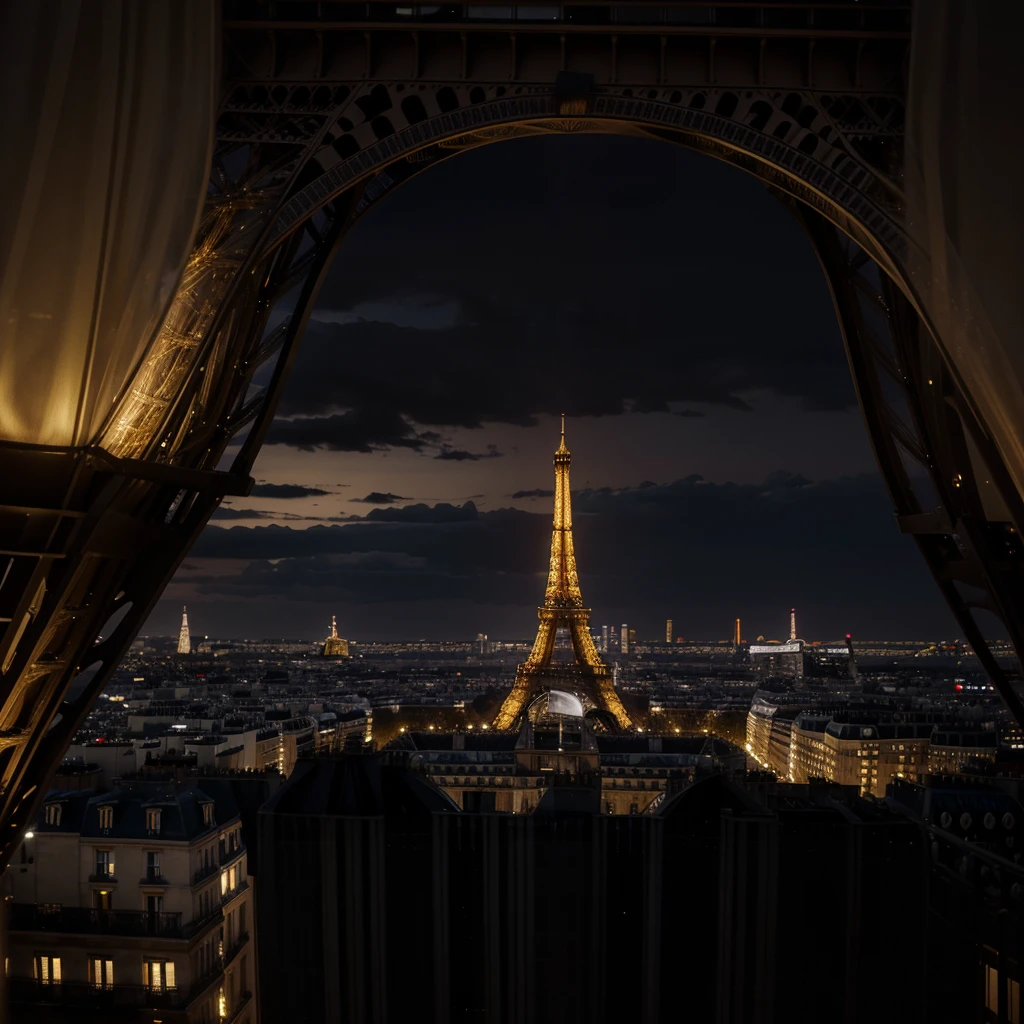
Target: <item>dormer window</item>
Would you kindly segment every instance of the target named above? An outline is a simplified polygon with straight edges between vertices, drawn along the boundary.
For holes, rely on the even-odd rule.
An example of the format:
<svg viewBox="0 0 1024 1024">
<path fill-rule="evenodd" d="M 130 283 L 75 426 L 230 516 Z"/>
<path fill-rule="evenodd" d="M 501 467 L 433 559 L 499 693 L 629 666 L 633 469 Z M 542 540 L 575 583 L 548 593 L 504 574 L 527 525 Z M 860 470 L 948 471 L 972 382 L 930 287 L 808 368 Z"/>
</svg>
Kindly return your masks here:
<svg viewBox="0 0 1024 1024">
<path fill-rule="evenodd" d="M 214 804 L 209 802 L 202 805 L 203 823 L 207 826 L 214 826 Z"/>
<path fill-rule="evenodd" d="M 98 808 L 99 820 L 99 827 L 101 831 L 108 832 L 113 826 L 113 807 L 110 805 L 103 805 Z"/>
<path fill-rule="evenodd" d="M 161 808 L 146 808 L 146 828 L 148 833 L 153 834 L 159 834 L 161 829 Z"/>
<path fill-rule="evenodd" d="M 59 826 L 61 822 L 62 804 L 58 802 L 45 804 L 44 819 L 46 824 L 52 826 Z"/>
</svg>

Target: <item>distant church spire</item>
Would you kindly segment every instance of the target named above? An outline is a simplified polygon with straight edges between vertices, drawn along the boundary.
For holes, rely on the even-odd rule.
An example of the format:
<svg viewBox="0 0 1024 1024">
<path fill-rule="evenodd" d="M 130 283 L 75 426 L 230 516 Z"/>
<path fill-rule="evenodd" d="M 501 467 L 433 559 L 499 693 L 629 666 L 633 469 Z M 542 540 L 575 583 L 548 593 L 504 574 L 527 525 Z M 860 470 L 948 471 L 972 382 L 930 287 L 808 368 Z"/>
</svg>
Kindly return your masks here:
<svg viewBox="0 0 1024 1024">
<path fill-rule="evenodd" d="M 191 646 L 190 633 L 187 616 L 187 610 L 184 605 L 178 641 L 177 651 L 178 655 L 191 653 Z"/>
</svg>

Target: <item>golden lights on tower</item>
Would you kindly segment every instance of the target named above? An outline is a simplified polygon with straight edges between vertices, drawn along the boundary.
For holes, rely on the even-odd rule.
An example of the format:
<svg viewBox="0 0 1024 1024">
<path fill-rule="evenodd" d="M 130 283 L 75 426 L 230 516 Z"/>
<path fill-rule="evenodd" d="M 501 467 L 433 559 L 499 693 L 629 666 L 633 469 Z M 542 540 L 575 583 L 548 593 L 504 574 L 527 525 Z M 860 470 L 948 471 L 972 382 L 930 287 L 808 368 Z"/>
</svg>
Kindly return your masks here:
<svg viewBox="0 0 1024 1024">
<path fill-rule="evenodd" d="M 629 728 L 630 720 L 613 685 L 611 673 L 601 660 L 589 628 L 589 609 L 584 606 L 580 588 L 573 541 L 570 478 L 571 455 L 565 441 L 565 418 L 562 414 L 560 443 L 554 454 L 555 488 L 549 570 L 543 605 L 538 610 L 539 628 L 527 661 L 520 665 L 514 685 L 494 721 L 495 729 L 511 729 L 533 695 L 551 688 L 550 681 L 557 677 L 561 688 L 575 688 L 584 691 L 598 707 L 611 713 L 621 728 Z M 568 667 L 551 665 L 558 627 L 568 630 L 575 663 Z"/>
</svg>

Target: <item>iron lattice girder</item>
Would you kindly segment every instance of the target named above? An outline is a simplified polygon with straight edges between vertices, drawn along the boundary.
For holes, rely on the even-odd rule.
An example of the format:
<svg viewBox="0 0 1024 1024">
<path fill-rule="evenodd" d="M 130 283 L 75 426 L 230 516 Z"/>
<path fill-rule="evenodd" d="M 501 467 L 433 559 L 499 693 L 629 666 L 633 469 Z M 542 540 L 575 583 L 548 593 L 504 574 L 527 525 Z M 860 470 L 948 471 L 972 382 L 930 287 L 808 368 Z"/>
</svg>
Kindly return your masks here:
<svg viewBox="0 0 1024 1024">
<path fill-rule="evenodd" d="M 908 299 L 856 246 L 816 213 L 794 208 L 813 242 L 831 288 L 861 406 L 875 455 L 892 499 L 900 532 L 913 536 L 967 640 L 1016 721 L 1024 726 L 1024 704 L 1017 686 L 997 660 L 975 610 L 988 611 L 1005 627 L 1019 656 L 1024 650 L 1024 547 L 1019 539 L 1019 499 L 992 443 L 976 420 L 960 414 L 969 407 L 958 380 Z M 890 348 L 866 322 L 865 305 L 884 315 Z M 995 488 L 988 504 L 998 499 L 1004 517 L 992 518 L 981 495 L 983 487 Z M 920 480 L 927 479 L 940 504 L 930 508 Z M 983 455 L 983 464 L 970 457 L 969 440 Z M 904 456 L 916 463 L 918 479 L 911 475 Z M 883 377 L 898 386 L 895 394 L 883 386 Z"/>
<path fill-rule="evenodd" d="M 44 465 L 0 476 L 17 484 L 0 491 L 1 547 L 20 552 L 0 574 L 0 644 L 17 655 L 0 678 L 3 713 L 16 755 L 0 752 L 0 861 L 7 859 L 75 728 L 220 498 L 246 479 L 263 441 L 326 267 L 351 225 L 401 181 L 469 147 L 523 135 L 584 130 L 641 134 L 688 146 L 740 166 L 803 203 L 824 235 L 839 229 L 862 247 L 843 249 L 851 260 L 871 261 L 898 281 L 904 241 L 900 189 L 908 10 L 886 6 L 779 4 L 747 8 L 708 1 L 716 19 L 700 26 L 549 23 L 463 24 L 317 20 L 288 28 L 281 16 L 288 8 L 245 0 L 225 4 L 224 47 L 227 85 L 218 128 L 208 210 L 196 251 L 220 236 L 227 241 L 185 272 L 190 289 L 205 306 L 188 331 L 168 331 L 163 358 L 174 361 L 176 386 L 170 398 L 138 380 L 131 390 L 143 429 L 134 461 L 75 461 L 75 478 L 51 480 Z M 1000 522 L 960 507 L 973 482 L 962 468 L 961 498 L 946 496 L 953 532 L 914 534 L 946 594 L 964 616 L 981 600 L 1012 619 L 1019 575 L 1015 553 L 1004 553 Z M 888 437 L 879 460 L 895 495 L 903 495 L 900 451 L 932 460 L 935 479 L 963 460 L 950 455 L 935 463 L 933 437 L 945 436 L 940 415 L 928 431 L 896 439 L 889 411 L 874 416 L 862 390 L 862 404 L 876 438 Z M 993 476 L 1001 474 L 962 390 L 934 372 L 945 388 L 940 403 L 921 395 L 927 411 L 941 407 L 966 423 Z M 232 437 L 243 426 L 250 427 L 227 479 L 212 474 Z M 269 313 L 299 287 L 287 322 L 268 332 Z M 29 618 L 20 638 L 4 608 L 11 594 Z M 897 499 L 896 509 L 909 529 L 927 509 Z M 263 393 L 252 388 L 253 373 L 274 358 L 273 378 Z M 98 661 L 100 667 L 85 685 L 71 689 L 76 667 Z M 953 580 L 958 575 L 979 581 L 983 594 L 960 595 Z M 108 638 L 97 642 L 112 611 L 132 605 Z M 215 275 L 224 287 L 203 300 L 204 275 Z M 896 358 L 884 371 L 896 379 L 910 364 Z M 836 281 L 848 279 L 853 264 L 832 263 Z M 977 648 L 988 671 L 999 671 L 982 646 Z M 913 310 L 897 302 L 894 313 L 913 318 Z M 1020 651 L 1024 638 L 1015 624 L 1012 635 Z M 778 24 L 787 13 L 805 20 Z M 6 451 L 7 464 L 25 456 Z"/>
<path fill-rule="evenodd" d="M 0 556 L 0 613 L 7 626 L 0 638 L 0 784 L 4 797 L 0 810 L 0 860 L 6 862 L 74 734 L 194 538 L 223 493 L 247 493 L 249 482 L 226 475 L 116 459 L 91 449 L 61 449 L 0 444 L 0 479 L 19 481 L 19 501 L 3 505 L 0 516 L 5 536 L 31 538 L 32 543 L 11 546 L 12 555 Z"/>
</svg>

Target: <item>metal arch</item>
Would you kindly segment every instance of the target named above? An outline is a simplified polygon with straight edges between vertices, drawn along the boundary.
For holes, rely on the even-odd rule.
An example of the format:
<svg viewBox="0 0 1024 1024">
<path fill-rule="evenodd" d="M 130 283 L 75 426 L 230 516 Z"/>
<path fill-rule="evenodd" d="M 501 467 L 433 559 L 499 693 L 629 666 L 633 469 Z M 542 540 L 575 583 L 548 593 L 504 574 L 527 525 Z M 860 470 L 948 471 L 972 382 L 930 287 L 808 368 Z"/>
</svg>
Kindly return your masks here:
<svg viewBox="0 0 1024 1024">
<path fill-rule="evenodd" d="M 968 642 L 1017 723 L 1024 726 L 1024 702 L 1012 679 L 1000 664 L 974 612 L 987 610 L 1003 624 L 1018 655 L 1024 650 L 1024 553 L 1019 526 L 1024 509 L 993 443 L 973 416 L 965 392 L 906 295 L 856 244 L 813 210 L 794 208 L 815 248 L 829 284 L 860 404 L 875 456 L 890 493 L 900 531 L 913 537 Z M 922 486 L 921 477 L 926 477 L 931 487 Z"/>
<path fill-rule="evenodd" d="M 251 237 L 189 363 L 143 461 L 86 450 L 47 452 L 0 445 L 0 473 L 29 474 L 39 486 L 19 494 L 13 538 L 8 580 L 0 589 L 0 616 L 12 619 L 0 640 L 0 865 L 9 856 L 68 740 L 224 493 L 246 493 L 246 475 L 264 437 L 325 266 L 347 229 L 383 194 L 430 161 L 454 155 L 449 129 L 403 150 L 394 136 L 411 127 L 397 117 L 389 136 L 365 110 L 351 127 L 334 133 L 343 113 L 374 90 L 407 82 L 386 70 L 385 49 L 400 38 L 424 34 L 445 35 L 445 26 L 403 23 L 282 26 L 278 8 L 240 1 L 257 19 L 245 30 L 269 44 L 270 57 L 247 82 L 233 81 L 221 110 L 211 206 L 237 201 L 240 189 L 260 206 Z M 899 281 L 899 145 L 903 130 L 899 75 L 876 96 L 858 80 L 835 91 L 815 83 L 815 41 L 830 34 L 819 27 L 791 34 L 803 49 L 797 79 L 775 87 L 758 77 L 737 88 L 717 81 L 715 41 L 729 37 L 768 38 L 761 26 L 734 31 L 717 25 L 677 28 L 516 24 L 460 27 L 461 72 L 426 80 L 418 63 L 408 81 L 456 96 L 458 110 L 431 111 L 465 140 L 481 130 L 480 111 L 504 87 L 534 101 L 537 130 L 569 131 L 592 119 L 603 132 L 631 120 L 647 131 L 730 160 L 796 196 L 829 278 L 871 436 L 903 529 L 914 536 L 968 638 L 1019 721 L 1022 703 L 986 644 L 973 612 L 988 609 L 1005 622 L 1018 651 L 1024 651 L 1020 502 L 962 386 L 919 325 L 912 304 L 885 275 Z M 516 65 L 527 35 L 577 36 L 598 34 L 612 59 L 609 79 L 581 95 L 561 93 L 555 74 L 566 67 L 564 39 L 559 64 L 526 83 Z M 615 35 L 658 38 L 685 34 L 706 47 L 707 66 L 697 85 L 668 88 L 664 64 L 653 58 L 641 93 L 616 79 Z M 317 66 L 289 81 L 281 76 L 297 67 L 287 48 L 317 39 L 321 28 L 366 40 L 363 70 L 332 82 L 322 40 Z M 504 85 L 471 72 L 473 41 L 488 33 L 512 40 L 512 65 Z M 767 89 L 816 109 L 799 111 L 784 129 L 777 103 L 760 131 L 744 102 Z M 345 161 L 343 135 L 356 143 L 362 162 L 344 188 L 316 195 L 315 181 Z M 854 80 L 861 74 L 861 47 L 875 37 L 904 48 L 909 33 L 864 30 L 831 34 L 856 49 Z M 288 290 L 298 287 L 300 297 L 289 322 L 267 333 L 270 310 Z M 213 470 L 235 432 L 252 425 L 229 475 Z M 939 496 L 938 504 L 921 499 L 905 460 L 923 464 Z M 249 397 L 252 370 L 278 355 L 268 391 Z M 730 90 L 740 93 L 736 116 L 695 107 Z M 132 604 L 108 640 L 96 641 L 110 612 Z M 288 224 L 286 205 L 305 191 L 316 201 Z M 997 515 L 977 469 L 982 463 L 1006 511 Z M 245 173 L 230 175 L 226 167 L 244 146 L 250 149 Z M 68 696 L 78 669 L 99 661 L 98 672 Z M 822 162 L 808 151 L 813 135 L 828 142 Z M 848 186 L 867 204 L 850 207 L 840 192 Z M 483 105 L 471 93 L 482 86 L 495 92 Z M 869 329 L 880 315 L 888 326 L 879 339 Z M 940 402 L 924 391 L 923 378 L 942 390 Z M 230 52 L 237 27 L 226 22 L 225 47 Z M 844 234 L 855 239 L 885 273 L 874 275 L 874 265 Z M 891 380 L 902 393 L 904 410 L 885 387 Z M 705 7 L 735 11 L 735 5 L 709 0 Z M 8 616 L 4 598 L 20 592 Z"/>
<path fill-rule="evenodd" d="M 224 496 L 248 494 L 252 481 L 247 477 L 270 422 L 297 345 L 330 262 L 346 232 L 387 192 L 428 165 L 410 164 L 328 206 L 319 222 L 309 221 L 310 248 L 302 249 L 297 237 L 259 263 L 261 284 L 253 304 L 260 315 L 250 318 L 241 357 L 251 371 L 232 378 L 220 405 L 220 418 L 196 449 L 194 462 L 215 464 L 233 436 L 253 424 L 229 472 L 112 456 L 102 449 L 58 449 L 0 443 L 0 478 L 25 481 L 18 504 L 0 505 L 0 527 L 21 541 L 0 552 L 0 626 L 8 625 L 0 634 L 0 788 L 0 867 L 9 862 L 22 832 L 31 821 L 69 744 L 184 558 Z M 289 319 L 267 334 L 264 325 L 275 302 L 300 283 L 300 293 Z M 271 386 L 247 402 L 246 393 L 253 369 L 278 355 Z M 100 637 L 101 630 L 122 608 L 127 610 L 108 636 Z M 15 603 L 6 607 L 7 595 L 16 595 Z"/>
</svg>

